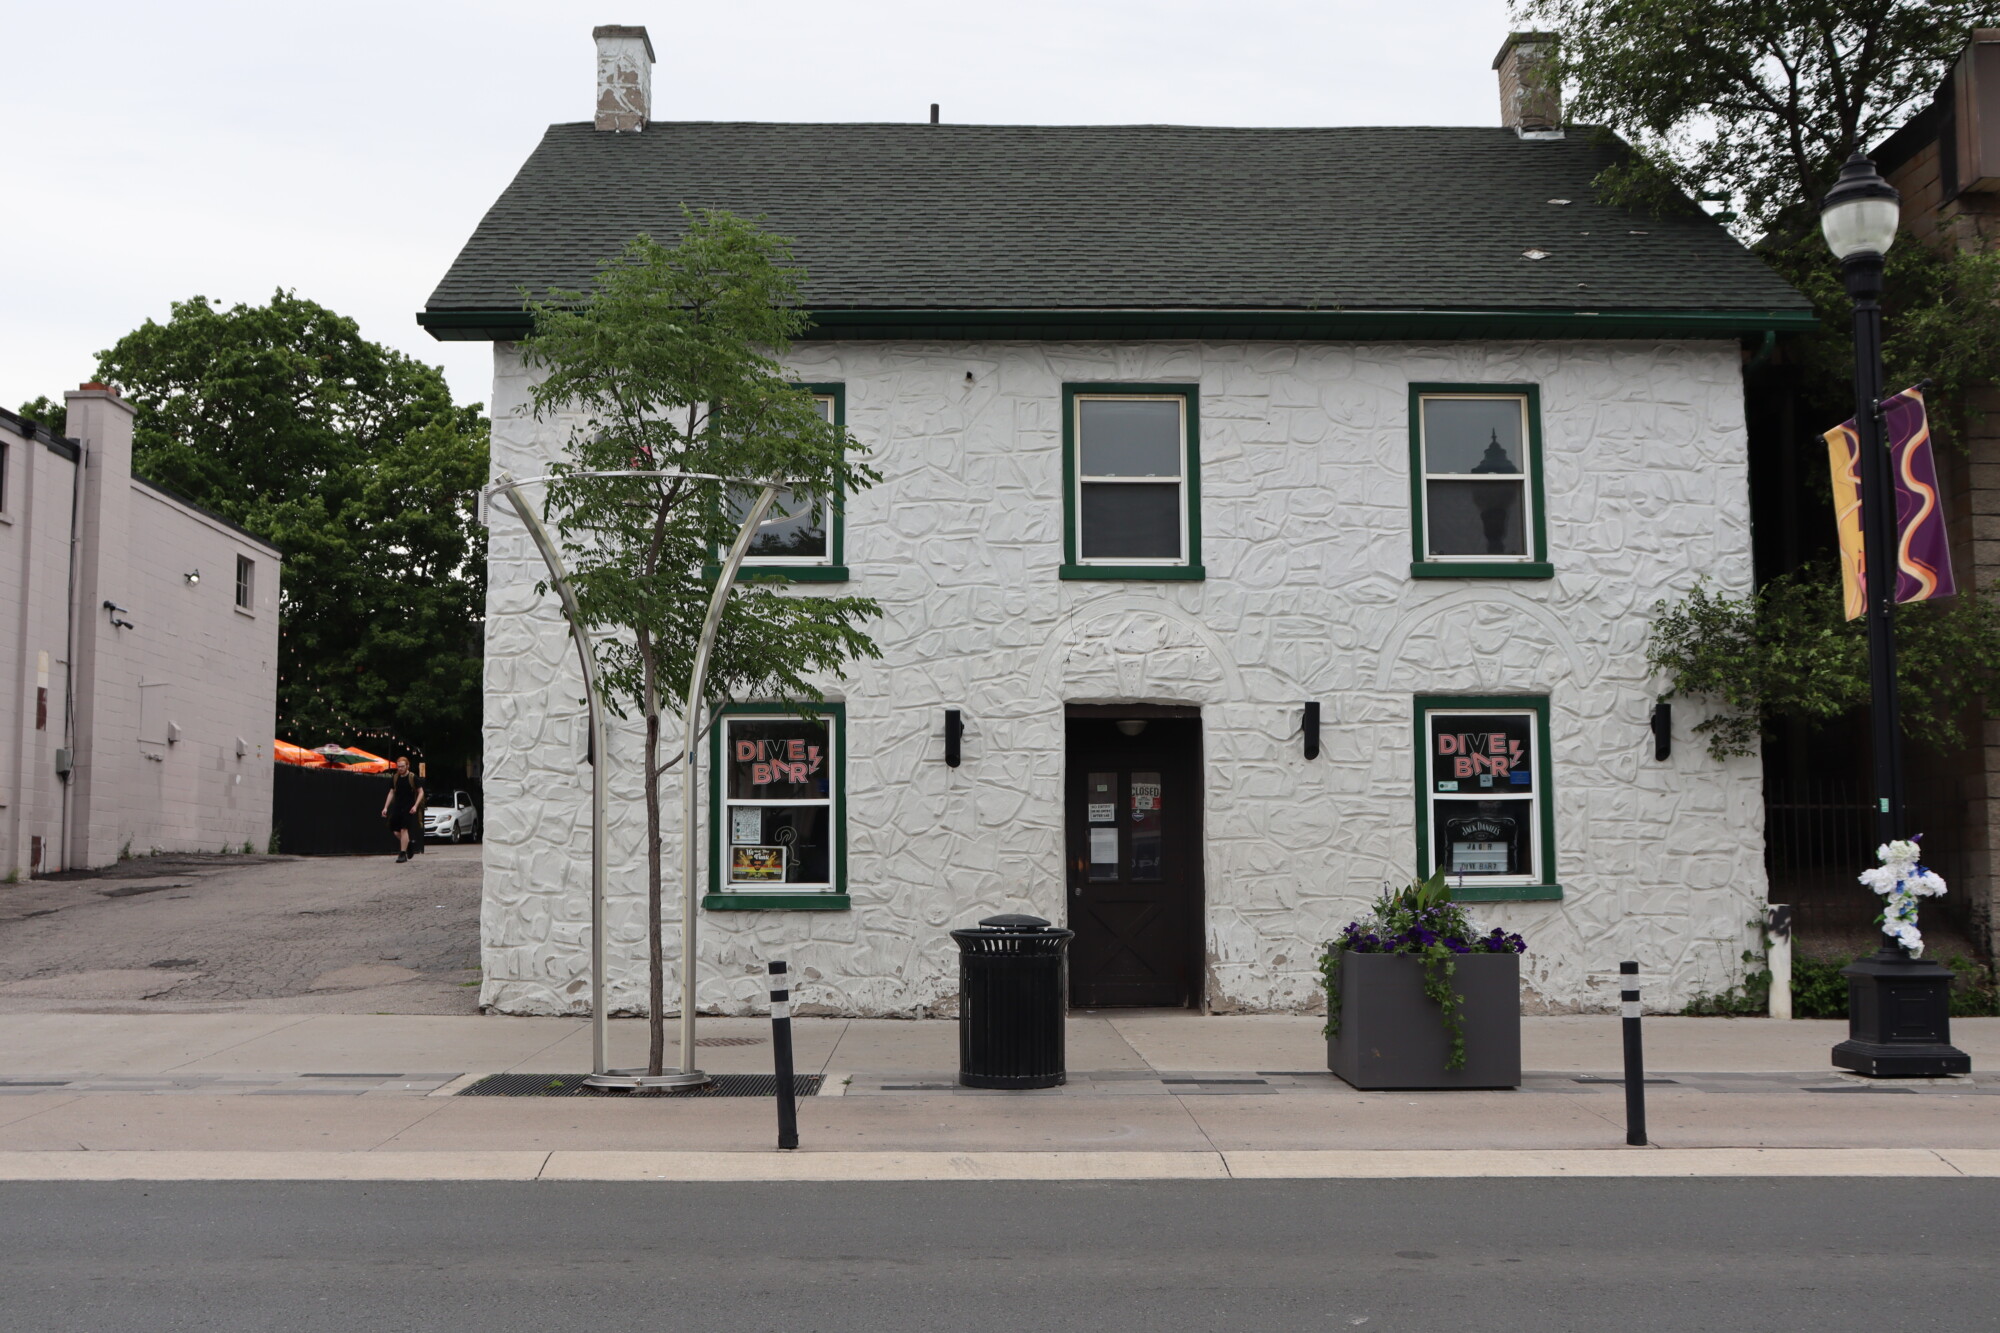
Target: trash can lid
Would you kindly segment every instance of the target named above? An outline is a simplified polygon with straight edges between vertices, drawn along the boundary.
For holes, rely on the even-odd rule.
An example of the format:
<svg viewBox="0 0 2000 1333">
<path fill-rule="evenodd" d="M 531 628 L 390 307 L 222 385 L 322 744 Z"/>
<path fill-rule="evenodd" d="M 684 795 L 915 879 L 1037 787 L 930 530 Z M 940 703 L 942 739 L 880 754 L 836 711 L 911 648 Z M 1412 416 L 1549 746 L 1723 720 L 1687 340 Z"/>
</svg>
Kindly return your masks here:
<svg viewBox="0 0 2000 1333">
<path fill-rule="evenodd" d="M 997 929 L 1024 932 L 1048 929 L 1052 923 L 1044 919 L 1030 915 L 1020 914 L 1002 914 L 982 919 L 978 925 Z"/>
</svg>

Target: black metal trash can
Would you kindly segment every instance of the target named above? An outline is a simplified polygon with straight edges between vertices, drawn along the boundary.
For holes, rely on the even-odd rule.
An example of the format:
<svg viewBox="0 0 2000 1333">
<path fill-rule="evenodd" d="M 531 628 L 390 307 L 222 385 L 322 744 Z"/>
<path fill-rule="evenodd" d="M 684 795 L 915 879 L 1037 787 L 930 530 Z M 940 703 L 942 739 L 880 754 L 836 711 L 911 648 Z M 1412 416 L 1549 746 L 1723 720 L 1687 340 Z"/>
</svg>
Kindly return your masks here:
<svg viewBox="0 0 2000 1333">
<path fill-rule="evenodd" d="M 1033 916 L 1006 914 L 983 919 L 977 927 L 952 931 L 960 950 L 960 1085 L 977 1088 L 1029 1089 L 1059 1086 L 1066 1081 L 1064 1024 L 1067 1006 L 1066 950 L 1074 933 Z"/>
</svg>

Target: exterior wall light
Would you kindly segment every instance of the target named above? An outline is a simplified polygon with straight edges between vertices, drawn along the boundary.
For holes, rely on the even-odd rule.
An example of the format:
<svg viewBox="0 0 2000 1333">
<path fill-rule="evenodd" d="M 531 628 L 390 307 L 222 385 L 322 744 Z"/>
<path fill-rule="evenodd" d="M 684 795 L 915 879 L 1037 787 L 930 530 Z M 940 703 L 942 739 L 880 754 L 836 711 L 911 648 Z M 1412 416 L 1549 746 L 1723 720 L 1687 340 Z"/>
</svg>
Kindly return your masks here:
<svg viewBox="0 0 2000 1333">
<path fill-rule="evenodd" d="M 960 766 L 962 756 L 961 745 L 964 728 L 961 709 L 952 708 L 945 710 L 945 762 L 949 767 L 956 768 Z"/>
<path fill-rule="evenodd" d="M 1656 761 L 1666 761 L 1671 755 L 1672 721 L 1671 706 L 1665 702 L 1658 702 L 1652 711 L 1649 724 L 1654 738 L 1654 754 Z"/>
<path fill-rule="evenodd" d="M 1321 705 L 1317 701 L 1304 703 L 1301 727 L 1303 755 L 1306 760 L 1313 760 L 1319 756 L 1321 747 L 1320 727 L 1321 717 Z"/>
<path fill-rule="evenodd" d="M 201 580 L 201 574 L 198 568 L 184 574 L 184 578 L 187 584 L 191 586 L 198 585 Z"/>
</svg>

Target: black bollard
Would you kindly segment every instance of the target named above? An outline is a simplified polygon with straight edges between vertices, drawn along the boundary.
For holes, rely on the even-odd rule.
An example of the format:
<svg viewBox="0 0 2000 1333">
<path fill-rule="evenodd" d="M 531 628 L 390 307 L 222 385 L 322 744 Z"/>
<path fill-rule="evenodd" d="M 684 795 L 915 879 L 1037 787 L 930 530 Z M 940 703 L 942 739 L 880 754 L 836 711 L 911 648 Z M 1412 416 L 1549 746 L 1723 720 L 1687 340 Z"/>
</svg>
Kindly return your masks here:
<svg viewBox="0 0 2000 1333">
<path fill-rule="evenodd" d="M 790 1022 L 787 965 L 784 961 L 771 961 L 768 966 L 769 975 L 778 1125 L 778 1148 L 797 1149 L 799 1142 L 796 1111 L 794 1063 Z"/>
<path fill-rule="evenodd" d="M 1646 1123 L 1643 1062 L 1640 1021 L 1640 1000 L 1636 961 L 1625 961 L 1620 964 L 1627 1130 L 1628 1146 L 1646 1146 L 1648 1142 Z"/>
</svg>

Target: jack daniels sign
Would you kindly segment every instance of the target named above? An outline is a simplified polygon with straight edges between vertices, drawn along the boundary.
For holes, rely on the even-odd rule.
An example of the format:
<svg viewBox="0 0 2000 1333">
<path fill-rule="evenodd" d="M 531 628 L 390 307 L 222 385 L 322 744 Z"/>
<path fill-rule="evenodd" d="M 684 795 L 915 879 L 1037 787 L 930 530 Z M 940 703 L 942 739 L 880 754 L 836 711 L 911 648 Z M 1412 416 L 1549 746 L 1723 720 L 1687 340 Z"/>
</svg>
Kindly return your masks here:
<svg viewBox="0 0 2000 1333">
<path fill-rule="evenodd" d="M 1536 787 L 1533 756 L 1532 716 L 1524 713 L 1499 713 L 1487 715 L 1435 714 L 1431 717 L 1429 768 L 1434 863 L 1451 875 L 1519 876 L 1533 874 L 1530 831 L 1535 814 Z"/>
</svg>

